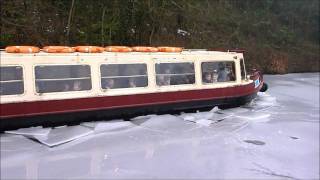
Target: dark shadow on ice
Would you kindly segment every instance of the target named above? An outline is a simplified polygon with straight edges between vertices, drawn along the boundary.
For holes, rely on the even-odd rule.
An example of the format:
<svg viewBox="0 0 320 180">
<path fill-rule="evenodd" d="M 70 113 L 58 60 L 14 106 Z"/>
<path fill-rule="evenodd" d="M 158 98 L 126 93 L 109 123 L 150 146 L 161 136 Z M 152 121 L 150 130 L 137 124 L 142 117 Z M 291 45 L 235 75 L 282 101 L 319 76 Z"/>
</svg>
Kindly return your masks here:
<svg viewBox="0 0 320 180">
<path fill-rule="evenodd" d="M 291 136 L 290 136 L 290 138 L 295 140 L 300 138 L 297 137 Z"/>
<path fill-rule="evenodd" d="M 262 141 L 256 140 L 244 140 L 244 142 L 249 143 L 256 145 L 265 145 L 266 143 Z"/>
</svg>

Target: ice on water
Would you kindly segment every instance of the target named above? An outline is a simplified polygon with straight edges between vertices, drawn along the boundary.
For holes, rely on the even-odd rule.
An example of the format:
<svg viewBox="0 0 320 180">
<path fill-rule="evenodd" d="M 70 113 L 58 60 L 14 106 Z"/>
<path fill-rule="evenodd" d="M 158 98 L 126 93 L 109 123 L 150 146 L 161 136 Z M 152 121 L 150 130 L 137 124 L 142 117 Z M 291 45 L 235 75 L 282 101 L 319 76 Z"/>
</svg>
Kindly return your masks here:
<svg viewBox="0 0 320 180">
<path fill-rule="evenodd" d="M 6 131 L 6 133 L 21 135 L 38 140 L 39 142 L 51 147 L 66 143 L 93 133 L 110 132 L 114 132 L 135 126 L 139 126 L 150 130 L 164 133 L 173 132 L 181 132 L 190 130 L 196 128 L 192 123 L 186 123 L 188 122 L 192 122 L 199 126 L 204 126 L 208 127 L 218 122 L 223 121 L 229 118 L 234 117 L 257 122 L 268 122 L 270 114 L 263 112 L 255 112 L 253 108 L 262 108 L 260 107 L 253 107 L 260 103 L 269 103 L 268 107 L 273 105 L 275 101 L 275 98 L 265 93 L 259 93 L 258 98 L 248 105 L 241 107 L 222 110 L 216 107 L 211 110 L 206 112 L 188 113 L 183 113 L 179 116 L 169 115 L 153 115 L 141 116 L 134 118 L 130 121 L 118 120 L 105 121 L 85 122 L 78 126 L 67 126 L 57 127 L 53 129 L 49 128 L 36 127 L 24 128 L 13 131 Z M 214 128 L 216 129 L 225 125 L 232 127 L 234 126 L 229 122 L 233 122 L 235 126 L 239 126 L 239 122 L 232 120 L 227 123 L 227 121 L 219 124 Z"/>
<path fill-rule="evenodd" d="M 185 121 L 180 117 L 168 114 L 164 115 L 160 115 L 152 117 L 146 120 L 145 119 L 135 120 L 134 119 L 133 123 L 143 128 L 146 128 L 154 131 L 163 132 L 161 133 L 179 132 L 186 131 L 191 129 L 195 127 L 194 126 L 192 123 L 188 123 Z"/>
<path fill-rule="evenodd" d="M 236 116 L 234 117 L 246 119 L 252 121 L 258 120 L 256 121 L 262 122 L 259 120 L 264 120 L 264 123 L 267 118 L 268 120 L 268 116 L 269 118 L 271 114 L 265 112 L 249 111 L 247 112 L 245 112 L 233 115 Z"/>
<path fill-rule="evenodd" d="M 204 126 L 208 126 L 213 122 L 211 120 L 205 119 L 200 119 L 196 121 L 196 123 Z"/>
<path fill-rule="evenodd" d="M 319 93 L 319 73 L 301 74 L 275 75 L 264 77 L 270 88 L 266 93 L 259 93 L 256 99 L 242 107 L 222 110 L 217 108 L 207 112 L 187 113 L 181 113 L 181 115 L 152 115 L 136 117 L 129 121 L 120 120 L 85 123 L 78 126 L 66 126 L 43 131 L 39 127 L 1 134 L 1 179 L 37 179 L 54 178 L 63 179 L 74 178 L 97 179 L 134 178 L 138 179 L 149 178 L 155 178 L 166 179 L 170 178 L 191 179 L 319 179 Z M 36 138 L 40 143 L 31 140 L 30 136 Z"/>
<path fill-rule="evenodd" d="M 18 130 L 5 131 L 5 133 L 12 134 L 22 135 L 37 136 L 45 136 L 49 134 L 51 130 L 51 128 L 44 128 L 40 126 L 36 127 L 26 128 L 16 129 Z"/>
<path fill-rule="evenodd" d="M 238 107 L 237 108 L 233 108 L 222 110 L 216 111 L 219 113 L 230 115 L 232 115 L 245 112 L 250 111 L 246 108 Z"/>
<path fill-rule="evenodd" d="M 40 142 L 50 147 L 55 146 L 69 142 L 74 140 L 88 135 L 94 132 L 90 129 L 86 127 L 80 126 L 64 126 L 66 127 L 56 128 L 52 129 L 48 135 L 46 136 L 33 136 L 33 138 L 34 138 Z"/>
<path fill-rule="evenodd" d="M 128 128 L 135 125 L 129 121 L 125 121 L 121 119 L 119 120 L 103 121 L 87 122 L 80 124 L 83 126 L 88 127 L 93 129 L 95 133 L 106 132 L 112 132 L 127 128 Z"/>
</svg>

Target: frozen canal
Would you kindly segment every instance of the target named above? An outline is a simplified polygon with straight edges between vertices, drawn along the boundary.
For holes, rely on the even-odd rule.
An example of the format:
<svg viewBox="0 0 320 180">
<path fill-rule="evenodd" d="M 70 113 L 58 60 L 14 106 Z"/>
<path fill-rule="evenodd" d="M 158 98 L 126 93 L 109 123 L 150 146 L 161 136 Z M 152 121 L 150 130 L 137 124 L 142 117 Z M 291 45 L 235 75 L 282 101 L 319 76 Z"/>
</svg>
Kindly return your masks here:
<svg viewBox="0 0 320 180">
<path fill-rule="evenodd" d="M 243 107 L 221 111 L 215 108 L 209 112 L 175 115 L 148 116 L 135 118 L 132 122 L 116 121 L 97 123 L 85 123 L 81 126 L 65 127 L 54 129 L 34 129 L 26 132 L 31 138 L 21 135 L 7 134 L 1 134 L 1 179 L 37 179 L 64 179 L 68 178 L 85 179 L 109 178 L 132 179 L 160 178 L 201 179 L 205 178 L 220 179 L 319 179 L 319 73 L 308 73 L 304 74 L 272 75 L 264 77 L 270 88 L 266 93 L 260 93 L 257 99 Z M 60 141 L 70 140 L 76 136 L 84 136 L 73 141 L 58 145 Z"/>
</svg>

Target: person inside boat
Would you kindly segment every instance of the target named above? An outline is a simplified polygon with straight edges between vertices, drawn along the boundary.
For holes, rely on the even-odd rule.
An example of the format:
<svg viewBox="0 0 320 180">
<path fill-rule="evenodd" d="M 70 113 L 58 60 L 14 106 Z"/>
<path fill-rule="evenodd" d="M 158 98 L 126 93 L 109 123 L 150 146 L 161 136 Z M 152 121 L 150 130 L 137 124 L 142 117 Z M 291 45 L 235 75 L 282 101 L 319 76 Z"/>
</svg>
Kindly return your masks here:
<svg viewBox="0 0 320 180">
<path fill-rule="evenodd" d="M 226 67 L 225 63 L 219 63 L 218 79 L 218 82 L 225 82 L 230 80 L 228 75 L 229 73 Z"/>
<path fill-rule="evenodd" d="M 104 89 L 113 89 L 114 87 L 114 83 L 115 85 L 114 79 L 107 79 L 105 80 Z"/>
<path fill-rule="evenodd" d="M 73 85 L 73 90 L 76 91 L 81 91 L 82 89 L 82 85 L 81 81 L 75 81 Z"/>
<path fill-rule="evenodd" d="M 166 75 L 158 75 L 157 80 L 157 85 L 161 86 L 170 85 L 171 84 L 170 81 L 170 76 Z"/>
<path fill-rule="evenodd" d="M 169 85 L 171 84 L 171 80 L 170 75 L 166 75 L 166 74 L 170 74 L 171 70 L 170 72 L 170 69 L 165 69 L 164 72 L 164 74 L 157 75 L 157 85 L 162 86 Z"/>
<path fill-rule="evenodd" d="M 218 82 L 218 71 L 216 70 L 214 70 L 212 76 L 213 83 L 214 82 Z"/>
<path fill-rule="evenodd" d="M 213 81 L 212 74 L 209 72 L 205 72 L 203 75 L 203 83 L 213 83 Z"/>
<path fill-rule="evenodd" d="M 63 90 L 63 92 L 68 91 L 70 91 L 70 87 L 69 83 L 64 83 L 63 86 L 62 92 Z"/>
<path fill-rule="evenodd" d="M 129 78 L 129 87 L 132 88 L 136 87 L 136 85 L 137 87 L 136 82 L 134 78 Z"/>
</svg>

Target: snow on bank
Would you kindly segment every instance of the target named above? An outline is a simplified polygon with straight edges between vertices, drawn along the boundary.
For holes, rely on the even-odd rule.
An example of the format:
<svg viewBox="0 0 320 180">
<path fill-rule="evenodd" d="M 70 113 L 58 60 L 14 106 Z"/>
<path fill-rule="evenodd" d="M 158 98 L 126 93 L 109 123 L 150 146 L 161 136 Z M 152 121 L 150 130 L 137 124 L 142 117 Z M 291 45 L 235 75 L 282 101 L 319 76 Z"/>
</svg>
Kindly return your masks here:
<svg viewBox="0 0 320 180">
<path fill-rule="evenodd" d="M 255 100 L 242 107 L 225 110 L 215 108 L 208 112 L 188 113 L 181 113 L 181 115 L 152 115 L 137 117 L 130 121 L 116 120 L 112 121 L 84 123 L 79 126 L 64 127 L 41 131 L 37 128 L 10 133 L 20 134 L 1 134 L 1 179 L 14 178 L 42 179 L 49 178 L 61 179 L 70 178 L 93 179 L 101 178 L 105 179 L 124 178 L 164 178 L 197 179 L 201 178 L 220 179 L 319 179 L 319 94 L 319 73 L 312 74 L 297 74 L 264 76 L 270 87 L 268 92 L 259 94 Z M 42 141 L 34 139 L 40 136 Z"/>
</svg>

